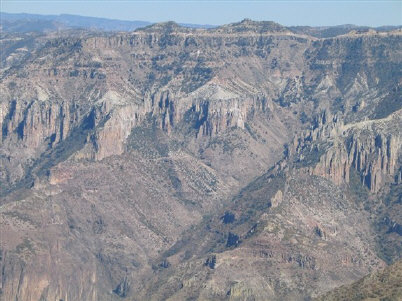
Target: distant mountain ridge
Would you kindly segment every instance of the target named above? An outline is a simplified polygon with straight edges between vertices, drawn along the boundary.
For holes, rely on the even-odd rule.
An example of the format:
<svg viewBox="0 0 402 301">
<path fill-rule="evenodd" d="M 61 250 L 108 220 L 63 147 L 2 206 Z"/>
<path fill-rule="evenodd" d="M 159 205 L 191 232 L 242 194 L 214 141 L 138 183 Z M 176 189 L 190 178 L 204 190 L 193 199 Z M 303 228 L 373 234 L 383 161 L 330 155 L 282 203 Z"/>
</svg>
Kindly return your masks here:
<svg viewBox="0 0 402 301">
<path fill-rule="evenodd" d="M 10 13 L 0 12 L 1 31 L 11 33 L 15 32 L 19 33 L 32 32 L 45 32 L 72 29 L 78 29 L 112 31 L 131 31 L 154 24 L 153 22 L 136 20 L 131 21 L 85 16 L 67 14 L 53 15 L 48 15 L 21 13 Z M 226 30 L 236 30 L 258 28 L 260 32 L 273 29 L 281 31 L 290 31 L 294 33 L 307 35 L 320 38 L 326 38 L 346 34 L 353 30 L 362 31 L 367 31 L 371 29 L 384 32 L 402 28 L 402 26 L 383 26 L 379 27 L 359 26 L 351 24 L 347 24 L 335 26 L 320 26 L 316 27 L 306 26 L 283 26 L 277 23 L 270 21 L 264 21 L 262 22 L 245 19 L 240 22 L 221 26 L 206 24 L 201 24 L 179 23 L 180 26 L 192 28 L 222 28 Z M 239 25 L 245 25 L 241 29 Z"/>
<path fill-rule="evenodd" d="M 17 13 L 17 14 L 1 12 L 1 30 L 7 32 L 19 32 L 42 31 L 51 31 L 67 29 L 91 29 L 109 31 L 132 31 L 138 28 L 147 26 L 153 24 L 152 22 L 135 20 L 133 21 L 110 19 L 66 14 L 54 15 L 43 15 L 37 14 Z M 197 28 L 210 28 L 215 26 L 209 25 L 188 24 L 182 23 L 181 26 Z"/>
<path fill-rule="evenodd" d="M 329 26 L 321 26 L 317 27 L 303 26 L 292 26 L 288 28 L 295 33 L 300 33 L 320 38 L 327 38 L 334 37 L 340 35 L 346 34 L 353 30 L 363 32 L 373 29 L 380 32 L 386 32 L 402 28 L 402 26 L 382 26 L 378 27 L 360 26 L 355 25 L 351 24 L 343 24 L 345 25 Z"/>
</svg>

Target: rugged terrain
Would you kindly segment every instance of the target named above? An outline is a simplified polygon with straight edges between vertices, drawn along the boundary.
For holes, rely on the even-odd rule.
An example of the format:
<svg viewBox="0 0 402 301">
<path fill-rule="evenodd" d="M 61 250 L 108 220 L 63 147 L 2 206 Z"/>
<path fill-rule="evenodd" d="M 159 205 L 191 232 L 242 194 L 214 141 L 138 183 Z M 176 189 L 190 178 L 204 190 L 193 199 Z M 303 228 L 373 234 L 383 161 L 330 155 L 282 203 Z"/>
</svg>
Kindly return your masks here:
<svg viewBox="0 0 402 301">
<path fill-rule="evenodd" d="M 352 31 L 324 38 L 307 30 L 287 28 L 275 23 L 245 21 L 210 29 L 185 28 L 171 22 L 153 25 L 127 33 L 101 33 L 82 30 L 44 33 L 2 33 L 0 125 L 1 298 L 5 300 L 223 300 L 304 300 L 351 282 L 400 258 L 402 228 L 401 203 L 401 138 L 402 112 L 401 85 L 402 55 L 401 30 L 379 31 L 374 30 Z"/>
<path fill-rule="evenodd" d="M 332 291 L 316 299 L 319 300 L 326 300 L 330 301 L 341 300 L 400 300 L 402 297 L 402 286 L 400 280 L 402 276 L 402 261 L 398 261 L 384 269 L 371 274 L 356 282 L 348 286 L 343 286 Z"/>
</svg>

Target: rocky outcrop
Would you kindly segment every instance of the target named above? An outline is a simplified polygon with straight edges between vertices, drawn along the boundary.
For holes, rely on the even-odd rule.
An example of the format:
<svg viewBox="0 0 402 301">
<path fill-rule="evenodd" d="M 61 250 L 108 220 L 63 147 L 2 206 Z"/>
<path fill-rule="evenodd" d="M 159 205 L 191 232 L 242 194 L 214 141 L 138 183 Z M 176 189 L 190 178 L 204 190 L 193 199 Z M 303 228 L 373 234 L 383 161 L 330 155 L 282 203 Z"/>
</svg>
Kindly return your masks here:
<svg viewBox="0 0 402 301">
<path fill-rule="evenodd" d="M 310 173 L 328 178 L 338 185 L 345 183 L 350 183 L 350 173 L 353 168 L 359 175 L 361 184 L 365 185 L 372 192 L 377 192 L 388 182 L 394 182 L 394 179 L 398 179 L 399 158 L 402 146 L 402 139 L 399 129 L 402 125 L 402 111 L 398 111 L 386 118 L 344 125 L 335 117 L 327 122 L 325 112 L 318 119 L 316 128 L 303 134 L 301 138 L 295 138 L 292 151 L 298 153 L 296 161 L 307 167 Z"/>
<path fill-rule="evenodd" d="M 237 128 L 244 129 L 244 122 L 254 114 L 268 110 L 266 101 L 263 95 L 250 95 L 242 96 L 234 93 L 217 84 L 206 85 L 183 99 L 168 91 L 154 94 L 150 99 L 145 99 L 143 105 L 133 102 L 116 92 L 110 91 L 104 95 L 96 111 L 96 116 L 107 116 L 107 120 L 97 127 L 95 134 L 91 138 L 93 145 L 93 154 L 89 157 L 101 160 L 112 155 L 121 155 L 125 150 L 126 141 L 133 128 L 140 125 L 146 118 L 151 117 L 156 126 L 169 134 L 175 130 L 176 125 L 185 124 L 194 131 L 194 138 L 201 137 L 213 137 L 231 128 Z"/>
<path fill-rule="evenodd" d="M 362 70 L 357 73 L 350 72 L 343 67 L 347 62 L 351 47 L 357 48 L 359 56 L 354 64 L 361 69 L 366 60 L 378 60 L 376 53 L 368 51 L 368 47 L 376 46 L 383 40 L 395 46 L 398 33 L 344 36 L 320 41 L 310 36 L 298 35 L 275 23 L 246 21 L 210 30 L 184 28 L 172 23 L 157 24 L 136 32 L 107 35 L 75 37 L 61 36 L 39 43 L 32 59 L 26 57 L 22 70 L 9 69 L 3 72 L 6 79 L 3 84 L 5 96 L 1 106 L 1 140 L 14 135 L 29 149 L 44 149 L 61 141 L 94 109 L 97 113 L 97 120 L 108 118 L 92 136 L 93 149 L 91 154 L 85 156 L 100 160 L 109 156 L 123 154 L 125 140 L 133 127 L 141 123 L 147 114 L 152 114 L 160 128 L 169 132 L 181 121 L 192 122 L 199 136 L 213 136 L 232 127 L 244 128 L 245 121 L 255 113 L 273 108 L 273 101 L 285 106 L 321 98 L 320 106 L 328 104 L 329 98 L 337 98 L 344 90 L 351 100 L 345 101 L 344 107 L 350 110 L 355 104 L 352 96 L 363 91 L 372 91 L 375 80 L 368 78 L 368 73 Z M 342 86 L 346 75 L 353 79 L 364 81 L 359 87 Z M 384 81 L 387 75 L 373 69 L 373 76 Z M 398 64 L 397 59 L 392 53 L 387 53 L 387 63 L 393 62 Z M 244 59 L 256 61 L 252 66 L 238 64 Z M 53 60 L 45 59 L 49 56 L 55 55 Z M 24 160 L 36 158 L 32 155 Z"/>
<path fill-rule="evenodd" d="M 31 149 L 35 149 L 42 145 L 46 139 L 49 144 L 56 144 L 68 136 L 70 128 L 70 110 L 68 102 L 59 104 L 50 101 L 44 102 L 35 101 L 25 104 L 20 101 L 14 100 L 7 104 L 3 104 L 1 109 L 2 113 L 1 123 L 2 131 L 0 138 L 4 141 L 9 136 L 16 136 L 24 146 Z"/>
</svg>

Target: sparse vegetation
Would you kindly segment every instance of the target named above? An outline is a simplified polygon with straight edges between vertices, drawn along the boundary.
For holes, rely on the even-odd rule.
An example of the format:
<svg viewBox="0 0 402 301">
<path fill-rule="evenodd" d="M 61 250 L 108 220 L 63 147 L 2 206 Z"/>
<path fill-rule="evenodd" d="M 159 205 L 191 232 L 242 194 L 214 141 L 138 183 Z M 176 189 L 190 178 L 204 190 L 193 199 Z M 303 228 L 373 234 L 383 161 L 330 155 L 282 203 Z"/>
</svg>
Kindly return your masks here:
<svg viewBox="0 0 402 301">
<path fill-rule="evenodd" d="M 402 261 L 399 261 L 387 267 L 383 270 L 375 272 L 352 284 L 353 285 L 343 286 L 332 291 L 316 299 L 318 301 L 338 301 L 345 300 L 356 301 L 365 300 L 388 301 L 397 301 L 402 299 Z"/>
</svg>

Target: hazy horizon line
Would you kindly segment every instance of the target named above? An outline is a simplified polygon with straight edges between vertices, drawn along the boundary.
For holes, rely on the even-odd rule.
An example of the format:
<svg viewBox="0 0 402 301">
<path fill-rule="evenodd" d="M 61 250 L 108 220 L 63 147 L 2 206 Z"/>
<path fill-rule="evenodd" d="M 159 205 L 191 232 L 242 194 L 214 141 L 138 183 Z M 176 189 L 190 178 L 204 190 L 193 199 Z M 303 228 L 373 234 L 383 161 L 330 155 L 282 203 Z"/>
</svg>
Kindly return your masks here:
<svg viewBox="0 0 402 301">
<path fill-rule="evenodd" d="M 96 16 L 85 15 L 68 13 L 48 14 L 44 14 L 24 12 L 14 12 L 0 11 L 1 14 L 16 15 L 48 16 L 49 17 L 72 16 L 86 18 L 102 19 L 104 20 L 126 22 L 138 22 L 149 23 L 150 25 L 154 24 L 172 22 L 179 24 L 189 24 L 203 26 L 210 26 L 217 27 L 226 25 L 231 24 L 238 23 L 246 19 L 257 22 L 273 22 L 281 25 L 285 27 L 314 27 L 318 28 L 323 27 L 339 27 L 344 26 L 367 27 L 371 28 L 392 27 L 402 27 L 402 25 L 383 24 L 378 26 L 366 25 L 360 25 L 352 23 L 346 23 L 334 25 L 305 25 L 301 24 L 295 25 L 285 25 L 277 21 L 273 20 L 266 19 L 262 20 L 258 20 L 251 18 L 247 17 L 241 18 L 237 21 L 226 23 L 215 24 L 209 23 L 202 23 L 180 22 L 173 19 L 161 21 L 152 21 L 141 19 L 137 19 L 133 20 Z"/>
</svg>

